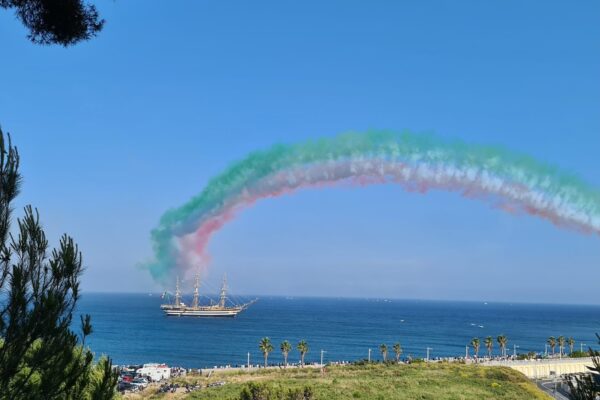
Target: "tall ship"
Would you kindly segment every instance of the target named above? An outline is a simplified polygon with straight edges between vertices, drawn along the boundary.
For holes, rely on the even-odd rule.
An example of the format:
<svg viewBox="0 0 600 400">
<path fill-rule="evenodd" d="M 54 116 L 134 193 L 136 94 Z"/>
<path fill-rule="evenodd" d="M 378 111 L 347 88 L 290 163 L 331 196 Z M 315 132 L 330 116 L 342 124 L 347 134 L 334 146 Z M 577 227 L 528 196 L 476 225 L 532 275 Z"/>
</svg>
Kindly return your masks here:
<svg viewBox="0 0 600 400">
<path fill-rule="evenodd" d="M 227 279 L 224 275 L 219 297 L 219 301 L 215 303 L 211 300 L 209 305 L 202 305 L 200 302 L 200 277 L 198 273 L 195 280 L 193 298 L 191 306 L 186 305 L 182 300 L 180 286 L 179 277 L 177 277 L 174 301 L 172 304 L 162 304 L 161 308 L 167 316 L 206 317 L 234 317 L 254 303 L 256 299 L 246 303 L 240 304 L 233 303 L 227 296 Z"/>
</svg>

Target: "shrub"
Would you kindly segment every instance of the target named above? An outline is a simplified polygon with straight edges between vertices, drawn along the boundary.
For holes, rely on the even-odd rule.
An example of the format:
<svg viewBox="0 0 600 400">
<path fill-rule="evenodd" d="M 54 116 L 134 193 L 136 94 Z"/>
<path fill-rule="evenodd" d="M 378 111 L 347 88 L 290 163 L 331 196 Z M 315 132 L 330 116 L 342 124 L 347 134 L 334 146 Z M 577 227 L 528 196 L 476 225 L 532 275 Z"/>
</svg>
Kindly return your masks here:
<svg viewBox="0 0 600 400">
<path fill-rule="evenodd" d="M 584 351 L 575 351 L 571 353 L 570 352 L 570 357 L 575 358 L 589 357 L 590 355 L 588 352 Z"/>
<path fill-rule="evenodd" d="M 285 390 L 279 387 L 274 387 L 274 386 L 261 383 L 250 382 L 242 390 L 240 394 L 239 400 L 314 400 L 313 388 L 307 386 L 302 389 L 298 388 Z"/>
</svg>

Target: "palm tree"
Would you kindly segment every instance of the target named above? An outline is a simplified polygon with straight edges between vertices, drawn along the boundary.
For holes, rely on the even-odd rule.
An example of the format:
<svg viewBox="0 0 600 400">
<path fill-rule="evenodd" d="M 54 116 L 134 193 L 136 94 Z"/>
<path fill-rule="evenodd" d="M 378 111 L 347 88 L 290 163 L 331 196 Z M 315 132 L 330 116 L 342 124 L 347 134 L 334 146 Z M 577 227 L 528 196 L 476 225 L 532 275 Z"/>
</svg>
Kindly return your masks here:
<svg viewBox="0 0 600 400">
<path fill-rule="evenodd" d="M 559 347 L 559 355 L 562 359 L 563 350 L 565 346 L 566 342 L 566 341 L 565 337 L 561 335 L 557 339 L 557 343 Z"/>
<path fill-rule="evenodd" d="M 567 340 L 568 345 L 570 349 L 570 354 L 572 354 L 574 350 L 575 341 L 573 337 L 569 337 Z"/>
<path fill-rule="evenodd" d="M 480 346 L 480 342 L 479 338 L 473 338 L 470 343 L 473 348 L 475 353 L 475 357 L 478 358 L 478 354 Z"/>
<path fill-rule="evenodd" d="M 309 348 L 307 343 L 303 338 L 297 345 L 297 350 L 299 350 L 301 358 L 301 366 L 304 366 L 304 359 L 305 355 L 309 350 Z"/>
<path fill-rule="evenodd" d="M 292 349 L 292 347 L 289 341 L 285 340 L 280 344 L 280 349 L 282 353 L 284 360 L 284 367 L 287 367 L 287 361 L 289 353 Z"/>
<path fill-rule="evenodd" d="M 552 352 L 553 357 L 555 353 L 556 342 L 556 339 L 552 336 L 548 338 L 547 343 L 551 348 Z"/>
<path fill-rule="evenodd" d="M 386 344 L 381 344 L 379 347 L 379 349 L 381 353 L 383 358 L 383 362 L 386 362 L 387 360 L 387 358 L 388 348 Z"/>
<path fill-rule="evenodd" d="M 493 338 L 490 336 L 489 336 L 485 338 L 484 343 L 484 344 L 487 349 L 488 353 L 488 356 L 491 360 L 492 355 L 493 345 Z"/>
<path fill-rule="evenodd" d="M 264 357 L 264 363 L 265 369 L 267 366 L 269 353 L 273 351 L 273 347 L 270 338 L 266 337 L 263 337 L 259 343 L 259 348 L 262 352 Z"/>
<path fill-rule="evenodd" d="M 393 350 L 395 354 L 396 363 L 400 361 L 400 357 L 403 351 L 401 346 L 400 343 L 395 343 L 393 346 Z"/>
<path fill-rule="evenodd" d="M 505 335 L 501 335 L 497 337 L 497 341 L 501 349 L 501 352 L 502 356 L 506 356 L 506 348 L 508 341 L 506 336 Z"/>
</svg>

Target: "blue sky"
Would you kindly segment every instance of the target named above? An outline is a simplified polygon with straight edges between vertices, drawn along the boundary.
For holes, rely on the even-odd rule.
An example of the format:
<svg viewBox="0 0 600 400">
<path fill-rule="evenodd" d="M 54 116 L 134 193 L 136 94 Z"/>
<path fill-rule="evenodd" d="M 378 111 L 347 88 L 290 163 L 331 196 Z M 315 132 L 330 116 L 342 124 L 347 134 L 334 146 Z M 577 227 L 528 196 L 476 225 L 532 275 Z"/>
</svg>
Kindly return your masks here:
<svg viewBox="0 0 600 400">
<path fill-rule="evenodd" d="M 598 2 L 446 1 L 177 1 L 134 1 L 97 1 L 107 26 L 96 39 L 70 48 L 33 46 L 25 38 L 26 32 L 10 12 L 0 11 L 1 60 L 0 125 L 13 136 L 22 153 L 24 185 L 18 206 L 31 203 L 39 208 L 49 237 L 55 242 L 64 231 L 74 236 L 82 248 L 87 269 L 82 284 L 86 291 L 158 291 L 148 275 L 134 266 L 151 256 L 149 232 L 166 209 L 179 205 L 201 190 L 209 178 L 249 152 L 279 142 L 294 142 L 348 131 L 375 128 L 427 132 L 477 143 L 501 145 L 559 166 L 600 187 L 600 31 Z M 586 303 L 598 303 L 597 284 L 600 279 L 600 238 L 558 229 L 543 220 L 507 215 L 478 202 L 447 193 L 413 194 L 394 186 L 310 191 L 257 204 L 216 235 L 210 247 L 213 261 L 208 279 L 215 284 L 226 270 L 233 290 L 238 293 Z"/>
</svg>

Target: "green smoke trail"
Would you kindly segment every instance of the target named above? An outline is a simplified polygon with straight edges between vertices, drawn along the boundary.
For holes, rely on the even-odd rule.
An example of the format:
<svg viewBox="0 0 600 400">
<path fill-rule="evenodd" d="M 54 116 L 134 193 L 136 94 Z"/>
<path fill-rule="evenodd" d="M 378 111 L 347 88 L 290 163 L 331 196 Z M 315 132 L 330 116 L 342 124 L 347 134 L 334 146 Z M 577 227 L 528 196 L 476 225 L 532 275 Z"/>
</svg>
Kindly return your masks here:
<svg viewBox="0 0 600 400">
<path fill-rule="evenodd" d="M 347 178 L 347 171 L 340 175 L 335 168 L 344 163 L 355 167 L 357 176 L 363 174 L 369 163 L 407 166 L 414 171 L 433 168 L 445 182 L 432 183 L 417 174 L 411 179 L 428 187 L 452 190 L 472 189 L 475 181 L 481 194 L 500 194 L 530 213 L 542 216 L 559 224 L 573 226 L 600 233 L 600 192 L 576 176 L 525 155 L 515 153 L 499 147 L 472 145 L 456 140 L 443 140 L 432 135 L 417 135 L 409 132 L 399 133 L 383 131 L 372 131 L 365 133 L 350 133 L 289 145 L 277 144 L 266 150 L 254 152 L 228 168 L 210 181 L 204 190 L 180 207 L 168 211 L 163 215 L 157 228 L 151 232 L 155 259 L 145 266 L 157 280 L 167 279 L 172 271 L 192 267 L 181 262 L 182 253 L 191 252 L 203 255 L 210 236 L 231 218 L 230 212 L 237 206 L 268 196 L 276 196 L 291 188 L 283 181 L 279 186 L 265 183 L 288 171 L 316 171 L 317 183 L 331 183 Z M 181 238 L 195 233 L 199 238 L 195 248 L 186 248 L 178 242 Z M 302 177 L 301 182 L 291 189 L 297 189 L 315 184 L 312 177 Z M 324 177 L 319 176 L 318 171 L 323 171 Z"/>
</svg>

